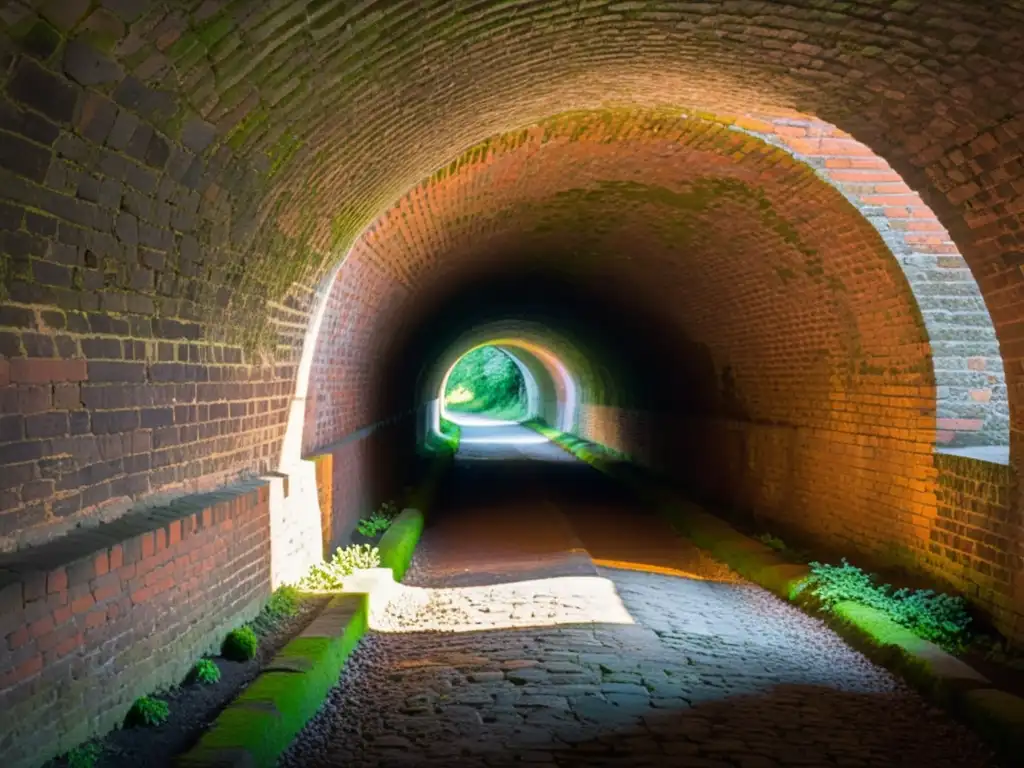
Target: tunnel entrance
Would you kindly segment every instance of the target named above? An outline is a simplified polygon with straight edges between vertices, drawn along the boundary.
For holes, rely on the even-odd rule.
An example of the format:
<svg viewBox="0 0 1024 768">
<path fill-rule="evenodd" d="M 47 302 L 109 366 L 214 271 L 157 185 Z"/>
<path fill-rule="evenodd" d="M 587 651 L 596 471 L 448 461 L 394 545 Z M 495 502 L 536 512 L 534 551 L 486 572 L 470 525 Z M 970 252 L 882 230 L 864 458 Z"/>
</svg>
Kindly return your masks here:
<svg viewBox="0 0 1024 768">
<path fill-rule="evenodd" d="M 448 374 L 443 395 L 443 407 L 447 418 L 475 415 L 498 421 L 519 421 L 527 416 L 530 396 L 536 398 L 537 384 L 526 367 L 511 355 L 492 345 L 484 345 L 469 352 L 460 359 Z"/>
</svg>

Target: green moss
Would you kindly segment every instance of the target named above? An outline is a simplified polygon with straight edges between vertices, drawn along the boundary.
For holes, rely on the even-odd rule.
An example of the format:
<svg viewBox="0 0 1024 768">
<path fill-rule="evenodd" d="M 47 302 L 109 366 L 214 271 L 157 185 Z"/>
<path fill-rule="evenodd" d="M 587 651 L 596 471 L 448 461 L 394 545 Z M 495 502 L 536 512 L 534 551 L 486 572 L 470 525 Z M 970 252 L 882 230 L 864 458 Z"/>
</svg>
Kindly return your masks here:
<svg viewBox="0 0 1024 768">
<path fill-rule="evenodd" d="M 260 105 L 248 114 L 237 124 L 232 128 L 225 138 L 226 143 L 235 150 L 239 150 L 258 127 L 264 123 L 269 117 L 269 111 L 264 106 Z"/>
<path fill-rule="evenodd" d="M 205 21 L 199 26 L 195 30 L 196 39 L 208 48 L 212 47 L 231 32 L 234 26 L 234 21 L 232 17 L 229 13 L 222 13 Z"/>
<path fill-rule="evenodd" d="M 340 635 L 325 637 L 307 636 L 294 639 L 272 660 L 268 668 L 233 702 L 226 708 L 196 746 L 179 759 L 178 765 L 194 767 L 220 765 L 225 753 L 247 752 L 251 765 L 271 768 L 299 731 L 316 712 L 327 693 L 337 680 L 345 661 L 366 631 L 368 602 L 365 596 L 346 595 L 335 599 L 329 609 L 350 610 Z"/>
<path fill-rule="evenodd" d="M 195 47 L 201 45 L 198 38 L 193 32 L 186 32 L 166 50 L 166 54 L 171 60 L 176 62 L 191 52 Z"/>
<path fill-rule="evenodd" d="M 423 512 L 417 509 L 407 509 L 401 512 L 381 538 L 378 546 L 380 553 L 381 565 L 392 569 L 395 579 L 399 581 L 403 578 L 411 562 L 414 551 L 422 532 L 424 524 Z"/>
</svg>

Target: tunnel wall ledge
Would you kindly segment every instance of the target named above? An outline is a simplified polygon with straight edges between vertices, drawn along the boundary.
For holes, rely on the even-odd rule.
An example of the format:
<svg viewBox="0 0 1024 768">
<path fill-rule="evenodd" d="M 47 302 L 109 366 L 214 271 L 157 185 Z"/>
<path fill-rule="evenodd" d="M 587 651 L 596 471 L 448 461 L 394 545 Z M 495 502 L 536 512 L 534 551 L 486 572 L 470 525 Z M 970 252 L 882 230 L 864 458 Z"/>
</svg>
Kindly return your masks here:
<svg viewBox="0 0 1024 768">
<path fill-rule="evenodd" d="M 370 618 L 376 612 L 385 610 L 393 594 L 396 581 L 400 581 L 408 569 L 423 528 L 425 510 L 431 505 L 441 478 L 450 465 L 451 454 L 439 456 L 433 463 L 426 476 L 410 496 L 409 503 L 417 506 L 404 509 L 380 540 L 381 568 L 371 569 L 350 580 L 306 630 L 282 649 L 247 689 L 226 707 L 196 745 L 174 762 L 177 768 L 220 768 L 225 765 L 243 765 L 255 768 L 272 768 L 306 724 L 316 713 L 341 674 L 346 661 L 370 625 Z"/>
<path fill-rule="evenodd" d="M 0 728 L 0 764 L 14 768 L 33 767 L 87 739 L 117 727 L 136 698 L 181 682 L 197 658 L 217 649 L 227 629 L 255 617 L 271 592 L 271 480 L 250 480 L 228 489 L 184 498 L 71 535 L 31 550 L 0 556 L 0 637 L 7 637 L 0 649 L 0 707 L 6 715 Z"/>
<path fill-rule="evenodd" d="M 817 614 L 852 645 L 879 664 L 899 674 L 926 695 L 964 719 L 1001 752 L 1018 754 L 1024 747 L 1024 699 L 998 689 L 979 672 L 937 646 L 917 636 L 872 607 L 852 602 L 839 603 L 834 614 Z M 807 610 L 810 601 L 801 596 L 799 587 L 811 571 L 805 564 L 788 562 L 766 545 L 744 535 L 720 519 L 665 488 L 651 474 L 612 449 L 534 421 L 525 423 L 570 453 L 604 473 L 628 485 L 644 502 L 649 503 L 668 519 L 675 530 L 709 552 L 747 578 L 783 598 Z"/>
<path fill-rule="evenodd" d="M 355 648 L 368 627 L 370 593 L 337 594 L 308 628 L 284 647 L 244 692 L 225 708 L 196 746 L 176 760 L 175 765 L 181 768 L 198 768 L 202 766 L 242 765 L 271 768 L 305 724 L 316 712 L 329 691 L 335 684 L 347 658 Z"/>
</svg>

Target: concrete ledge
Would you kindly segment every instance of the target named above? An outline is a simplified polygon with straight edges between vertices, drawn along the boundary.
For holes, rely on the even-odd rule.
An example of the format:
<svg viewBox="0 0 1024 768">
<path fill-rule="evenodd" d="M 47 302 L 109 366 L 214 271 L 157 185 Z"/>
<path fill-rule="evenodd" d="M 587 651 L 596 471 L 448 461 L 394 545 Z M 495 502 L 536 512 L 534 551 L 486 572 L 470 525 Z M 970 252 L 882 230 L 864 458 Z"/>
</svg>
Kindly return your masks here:
<svg viewBox="0 0 1024 768">
<path fill-rule="evenodd" d="M 990 681 L 967 664 L 896 623 L 876 609 L 854 602 L 836 604 L 834 612 L 823 615 L 828 624 L 853 646 L 878 663 L 899 674 L 920 691 L 970 723 L 993 746 L 1005 754 L 1020 754 L 1024 749 L 1024 699 L 993 688 Z M 787 562 L 776 551 L 743 534 L 719 518 L 681 498 L 650 473 L 634 464 L 625 469 L 621 456 L 603 447 L 534 423 L 527 424 L 576 457 L 628 485 L 632 491 L 667 518 L 675 530 L 753 582 L 806 609 L 814 604 L 798 590 L 811 571 L 805 564 Z"/>
<path fill-rule="evenodd" d="M 224 710 L 196 746 L 175 761 L 180 768 L 243 766 L 257 768 L 272 768 L 292 741 L 318 709 L 329 691 L 336 683 L 345 661 L 366 631 L 370 595 L 354 593 L 337 595 L 304 632 L 285 646 L 250 686 Z"/>
<path fill-rule="evenodd" d="M 344 588 L 303 632 L 284 647 L 261 672 L 254 682 L 224 709 L 210 728 L 193 748 L 175 760 L 176 768 L 272 768 L 297 735 L 318 710 L 331 688 L 337 683 L 345 662 L 368 628 L 371 614 L 385 609 L 394 593 L 395 587 L 407 571 L 424 526 L 424 516 L 420 508 L 407 508 L 401 512 L 378 543 L 382 567 L 359 572 L 346 579 Z M 432 503 L 438 486 L 451 461 L 451 455 L 444 455 L 433 462 L 425 479 L 413 491 L 411 498 L 424 509 Z"/>
<path fill-rule="evenodd" d="M 410 565 L 414 551 L 424 527 L 424 517 L 422 512 L 417 509 L 407 508 L 398 515 L 381 538 L 378 544 L 382 566 L 391 570 L 395 581 L 401 581 Z"/>
</svg>

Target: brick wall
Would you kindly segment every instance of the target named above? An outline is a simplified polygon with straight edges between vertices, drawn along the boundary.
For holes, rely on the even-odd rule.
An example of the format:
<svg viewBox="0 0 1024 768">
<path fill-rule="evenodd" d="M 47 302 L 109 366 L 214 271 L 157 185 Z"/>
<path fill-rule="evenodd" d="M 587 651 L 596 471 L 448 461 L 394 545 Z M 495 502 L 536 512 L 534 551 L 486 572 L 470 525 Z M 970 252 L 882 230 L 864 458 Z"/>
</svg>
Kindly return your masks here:
<svg viewBox="0 0 1024 768">
<path fill-rule="evenodd" d="M 883 159 L 848 134 L 821 120 L 767 117 L 741 122 L 743 130 L 787 149 L 841 191 L 878 230 L 903 269 L 922 314 L 930 340 L 937 387 L 937 445 L 949 447 L 989 445 L 1009 446 L 1009 409 L 1002 362 L 994 328 L 979 287 L 956 244 L 928 206 Z"/>
<path fill-rule="evenodd" d="M 91 531 L 78 531 L 57 543 L 32 550 L 31 556 L 0 556 L 0 709 L 5 713 L 0 728 L 0 763 L 11 768 L 31 768 L 85 739 L 109 730 L 121 721 L 134 699 L 158 688 L 180 683 L 200 655 L 217 649 L 226 631 L 256 614 L 270 591 L 269 485 L 257 481 L 233 492 L 199 497 L 125 518 Z"/>
<path fill-rule="evenodd" d="M 565 0 L 530 6 L 399 3 L 387 14 L 342 3 L 7 2 L 0 5 L 0 217 L 3 295 L 0 330 L 0 384 L 4 409 L 0 508 L 5 548 L 42 539 L 86 518 L 112 517 L 152 494 L 189 492 L 274 466 L 313 286 L 393 201 L 392 246 L 374 245 L 374 262 L 398 283 L 430 293 L 437 262 L 453 280 L 472 266 L 481 246 L 508 247 L 518 241 L 515 226 L 544 224 L 529 216 L 498 237 L 492 228 L 503 219 L 502 194 L 537 181 L 542 185 L 526 202 L 543 207 L 547 171 L 530 176 L 535 166 L 503 164 L 506 175 L 487 178 L 463 173 L 468 146 L 486 166 L 497 148 L 515 149 L 523 127 L 546 115 L 638 102 L 678 115 L 680 105 L 723 114 L 792 114 L 794 104 L 844 130 L 887 161 L 939 216 L 977 278 L 1001 339 L 1011 394 L 1021 352 L 1015 336 L 1021 312 L 1020 148 L 1024 132 L 1017 68 L 1024 55 L 1021 29 L 1011 4 L 936 2 L 911 9 L 856 3 L 841 8 L 736 2 L 671 3 L 665 12 Z M 705 283 L 721 304 L 740 300 L 722 291 L 788 278 L 792 265 L 765 274 L 754 249 Z M 637 271 L 662 275 L 668 256 L 645 239 L 642 221 L 610 250 L 628 255 L 653 254 Z M 822 331 L 812 319 L 778 327 L 779 367 L 792 337 L 848 333 L 850 316 Z M 424 230 L 411 220 L 419 197 L 450 206 L 450 226 Z M 658 126 L 625 118 L 604 137 L 642 137 Z M 681 281 L 665 278 L 665 291 L 637 302 L 669 305 L 690 300 L 667 289 Z M 336 48 L 336 32 L 393 44 Z M 610 179 L 634 181 L 659 164 L 648 154 L 645 165 Z M 430 198 L 431 177 L 442 168 L 453 177 Z M 807 307 L 811 300 L 791 284 L 776 287 Z M 600 279 L 618 279 L 606 262 L 593 261 Z M 579 156 L 578 178 L 589 178 L 590 158 Z M 932 60 L 946 63 L 941 81 L 930 73 Z M 456 218 L 474 247 L 460 246 Z M 764 313 L 750 312 L 751 326 L 765 322 Z M 1020 428 L 1023 416 L 1011 408 L 1011 425 Z M 544 150 L 532 141 L 523 150 L 536 156 Z M 600 210 L 582 223 L 601 224 Z M 798 354 L 814 355 L 813 339 Z"/>
<path fill-rule="evenodd" d="M 320 509 L 323 553 L 327 557 L 338 547 L 347 545 L 359 519 L 377 508 L 386 500 L 402 504 L 403 484 L 410 480 L 410 465 L 415 436 L 415 417 L 410 415 L 361 432 L 336 445 L 327 447 L 307 458 L 316 465 L 316 483 Z"/>
<path fill-rule="evenodd" d="M 968 597 L 1007 637 L 1024 646 L 1024 523 L 1012 508 L 1013 472 L 1009 466 L 938 453 L 921 453 L 914 473 L 908 473 L 905 440 L 845 432 L 830 432 L 793 425 L 760 424 L 735 420 L 687 418 L 669 414 L 590 406 L 583 409 L 580 435 L 622 451 L 675 479 L 690 493 L 727 514 L 754 514 L 765 525 L 793 531 L 834 551 L 865 554 L 878 562 L 909 567 Z M 663 435 L 666 422 L 687 439 L 665 444 Z M 899 462 L 902 473 L 893 477 L 889 465 Z"/>
</svg>

